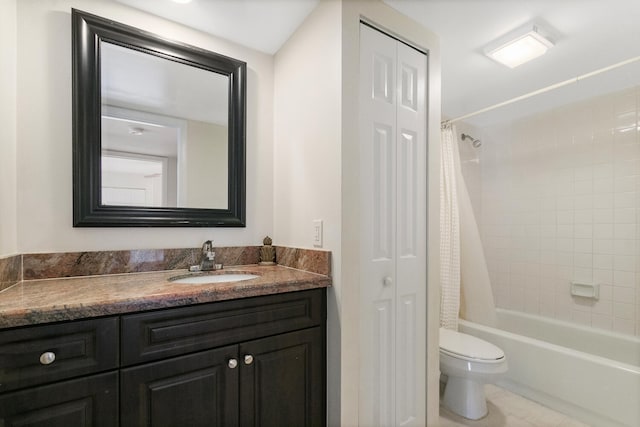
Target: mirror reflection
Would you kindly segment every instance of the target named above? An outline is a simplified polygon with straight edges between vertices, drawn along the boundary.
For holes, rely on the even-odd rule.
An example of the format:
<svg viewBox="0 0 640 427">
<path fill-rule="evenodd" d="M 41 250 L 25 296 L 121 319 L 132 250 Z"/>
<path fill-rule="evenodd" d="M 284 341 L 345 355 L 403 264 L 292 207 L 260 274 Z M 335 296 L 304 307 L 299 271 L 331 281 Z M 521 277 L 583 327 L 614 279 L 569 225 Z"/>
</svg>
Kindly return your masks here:
<svg viewBox="0 0 640 427">
<path fill-rule="evenodd" d="M 124 206 L 228 209 L 228 152 L 229 142 L 228 109 L 229 77 L 224 75 L 162 58 L 100 40 L 101 68 L 101 205 Z"/>
</svg>

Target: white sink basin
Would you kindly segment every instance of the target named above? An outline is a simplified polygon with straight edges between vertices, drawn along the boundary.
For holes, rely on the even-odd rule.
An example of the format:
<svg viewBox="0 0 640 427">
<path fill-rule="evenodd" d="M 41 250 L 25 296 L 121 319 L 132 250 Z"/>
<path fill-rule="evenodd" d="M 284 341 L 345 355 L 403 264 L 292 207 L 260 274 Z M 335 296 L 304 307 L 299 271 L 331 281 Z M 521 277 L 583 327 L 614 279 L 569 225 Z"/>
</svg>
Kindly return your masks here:
<svg viewBox="0 0 640 427">
<path fill-rule="evenodd" d="M 226 282 L 233 282 L 253 279 L 259 277 L 258 275 L 239 273 L 232 273 L 230 274 L 222 274 L 200 275 L 188 276 L 184 277 L 178 276 L 179 277 L 168 279 L 172 282 L 186 284 L 206 284 Z"/>
</svg>

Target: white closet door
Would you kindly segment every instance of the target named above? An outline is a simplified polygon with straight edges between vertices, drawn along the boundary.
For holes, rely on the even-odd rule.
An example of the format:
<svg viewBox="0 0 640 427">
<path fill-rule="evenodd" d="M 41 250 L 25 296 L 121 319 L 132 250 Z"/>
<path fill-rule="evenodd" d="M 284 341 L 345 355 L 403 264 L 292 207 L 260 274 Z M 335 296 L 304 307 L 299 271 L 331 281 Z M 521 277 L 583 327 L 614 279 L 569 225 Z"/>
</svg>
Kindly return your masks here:
<svg viewBox="0 0 640 427">
<path fill-rule="evenodd" d="M 425 395 L 426 297 L 426 56 L 396 40 L 361 24 L 360 71 L 360 196 L 361 204 L 360 317 L 361 349 L 359 414 L 361 426 L 421 425 L 424 421 Z"/>
<path fill-rule="evenodd" d="M 426 74 L 426 55 L 402 43 L 397 41 L 397 83 L 398 87 L 397 108 L 397 163 L 396 240 L 397 244 L 396 273 L 396 402 L 396 425 L 403 426 L 422 425 L 425 419 L 426 387 L 426 202 Z"/>
<path fill-rule="evenodd" d="M 395 346 L 395 254 L 396 146 L 396 41 L 368 27 L 361 25 L 360 106 L 360 141 L 361 259 L 360 290 L 361 298 L 360 331 L 361 335 L 359 420 L 361 426 L 391 426 L 395 424 Z"/>
</svg>

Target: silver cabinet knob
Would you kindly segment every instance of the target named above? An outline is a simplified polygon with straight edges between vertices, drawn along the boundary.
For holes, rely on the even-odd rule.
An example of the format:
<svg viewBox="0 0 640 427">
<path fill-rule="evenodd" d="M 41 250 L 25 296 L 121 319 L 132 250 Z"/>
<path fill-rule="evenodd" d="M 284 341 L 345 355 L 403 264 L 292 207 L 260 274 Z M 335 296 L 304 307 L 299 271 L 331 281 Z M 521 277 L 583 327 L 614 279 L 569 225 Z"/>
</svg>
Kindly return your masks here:
<svg viewBox="0 0 640 427">
<path fill-rule="evenodd" d="M 48 365 L 54 362 L 56 358 L 56 357 L 55 353 L 51 352 L 45 352 L 40 355 L 40 356 L 39 360 L 42 365 Z"/>
<path fill-rule="evenodd" d="M 244 361 L 245 365 L 249 365 L 253 363 L 254 359 L 252 355 L 245 355 L 244 357 Z"/>
<path fill-rule="evenodd" d="M 387 287 L 392 285 L 393 283 L 393 279 L 391 277 L 387 276 L 388 277 L 384 277 L 383 281 L 383 285 Z"/>
<path fill-rule="evenodd" d="M 230 359 L 228 362 L 228 367 L 232 369 L 234 369 L 238 366 L 238 362 L 237 359 Z"/>
</svg>

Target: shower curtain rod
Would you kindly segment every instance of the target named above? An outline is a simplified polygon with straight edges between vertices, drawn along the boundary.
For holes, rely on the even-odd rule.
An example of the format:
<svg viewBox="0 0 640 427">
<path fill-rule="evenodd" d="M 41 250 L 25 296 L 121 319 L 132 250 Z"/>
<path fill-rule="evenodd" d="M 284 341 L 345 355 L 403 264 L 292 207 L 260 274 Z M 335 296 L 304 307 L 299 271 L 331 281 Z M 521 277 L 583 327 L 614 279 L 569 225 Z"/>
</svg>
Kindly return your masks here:
<svg viewBox="0 0 640 427">
<path fill-rule="evenodd" d="M 576 83 L 580 81 L 617 68 L 640 60 L 640 56 L 634 57 L 591 72 L 557 83 L 499 103 L 493 105 L 449 120 L 443 120 L 441 123 L 441 127 L 445 127 L 459 121 L 487 112 L 516 102 L 544 93 L 570 84 Z"/>
</svg>

